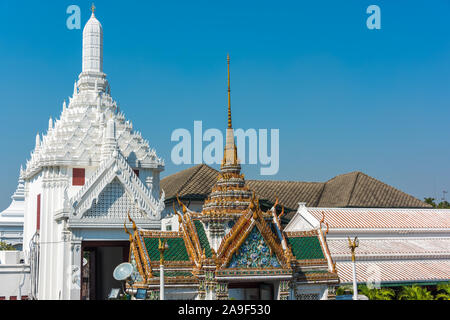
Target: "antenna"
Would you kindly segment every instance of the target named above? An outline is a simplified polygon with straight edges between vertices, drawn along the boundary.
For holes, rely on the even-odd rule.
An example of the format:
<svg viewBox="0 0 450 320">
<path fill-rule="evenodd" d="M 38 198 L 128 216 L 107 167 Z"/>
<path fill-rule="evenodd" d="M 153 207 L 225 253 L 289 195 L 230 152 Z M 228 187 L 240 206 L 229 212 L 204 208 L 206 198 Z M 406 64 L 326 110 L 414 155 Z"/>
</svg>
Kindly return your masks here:
<svg viewBox="0 0 450 320">
<path fill-rule="evenodd" d="M 113 273 L 113 278 L 116 280 L 120 281 L 122 284 L 122 288 L 123 294 L 126 294 L 125 286 L 125 282 L 128 282 L 131 288 L 134 282 L 132 278 L 133 270 L 134 272 L 133 265 L 130 263 L 126 263 L 126 262 L 118 265 L 115 269 Z M 111 291 L 111 295 L 117 295 L 116 293 L 114 294 Z"/>
<path fill-rule="evenodd" d="M 115 280 L 122 281 L 127 280 L 131 275 L 133 271 L 133 267 L 132 264 L 128 263 L 122 263 L 116 267 L 113 273 L 113 276 Z"/>
</svg>

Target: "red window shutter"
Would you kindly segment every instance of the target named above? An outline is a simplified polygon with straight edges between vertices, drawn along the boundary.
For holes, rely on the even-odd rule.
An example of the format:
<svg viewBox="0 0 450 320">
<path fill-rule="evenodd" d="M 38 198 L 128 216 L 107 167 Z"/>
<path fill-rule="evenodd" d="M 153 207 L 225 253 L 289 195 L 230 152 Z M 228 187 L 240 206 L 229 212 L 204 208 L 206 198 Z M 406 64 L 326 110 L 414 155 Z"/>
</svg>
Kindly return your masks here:
<svg viewBox="0 0 450 320">
<path fill-rule="evenodd" d="M 6 297 L 4 296 L 0 296 L 0 300 L 6 300 Z"/>
<path fill-rule="evenodd" d="M 137 169 L 135 169 L 133 170 L 137 177 L 139 177 L 139 170 Z"/>
<path fill-rule="evenodd" d="M 28 300 L 28 296 L 21 296 L 21 300 Z"/>
<path fill-rule="evenodd" d="M 37 215 L 36 230 L 39 231 L 40 229 L 40 219 L 41 203 L 41 194 L 40 194 L 38 195 L 37 196 Z"/>
<path fill-rule="evenodd" d="M 75 186 L 84 186 L 85 182 L 85 170 L 84 168 L 78 169 L 80 168 L 73 168 L 73 178 L 72 185 Z"/>
<path fill-rule="evenodd" d="M 10 300 L 17 300 L 17 296 L 10 296 Z"/>
</svg>

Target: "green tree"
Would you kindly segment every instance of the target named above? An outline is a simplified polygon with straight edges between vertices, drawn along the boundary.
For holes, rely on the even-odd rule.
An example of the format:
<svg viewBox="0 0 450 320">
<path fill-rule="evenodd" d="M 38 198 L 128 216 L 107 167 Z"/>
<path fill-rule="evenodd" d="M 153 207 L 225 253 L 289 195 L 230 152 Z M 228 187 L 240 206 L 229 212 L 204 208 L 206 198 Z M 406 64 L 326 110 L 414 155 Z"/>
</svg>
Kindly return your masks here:
<svg viewBox="0 0 450 320">
<path fill-rule="evenodd" d="M 401 293 L 400 291 L 399 296 L 398 295 L 399 300 L 434 300 L 432 293 L 425 288 L 424 288 L 417 285 L 412 285 L 414 286 L 407 286 L 403 287 Z"/>
<path fill-rule="evenodd" d="M 16 248 L 15 248 L 11 245 L 5 242 L 0 241 L 0 251 L 16 251 Z"/>
<path fill-rule="evenodd" d="M 437 291 L 436 300 L 450 300 L 450 282 L 446 283 L 443 283 L 438 285 L 437 287 Z"/>
<path fill-rule="evenodd" d="M 443 201 L 438 204 L 436 204 L 435 199 L 430 197 L 426 198 L 424 198 L 424 202 L 433 206 L 433 208 L 445 209 L 449 209 L 450 207 L 450 203 L 447 201 Z"/>
<path fill-rule="evenodd" d="M 337 297 L 339 295 L 349 294 L 353 294 L 353 289 L 351 285 L 341 285 L 343 286 L 339 286 L 336 290 L 336 293 Z"/>
<path fill-rule="evenodd" d="M 428 198 L 424 198 L 424 202 L 431 205 L 435 208 L 436 208 L 436 203 L 434 201 L 435 199 L 430 197 Z"/>
<path fill-rule="evenodd" d="M 372 288 L 372 289 L 364 285 L 358 288 L 359 292 L 369 298 L 369 300 L 392 300 L 395 298 L 395 294 L 394 290 L 388 288 L 384 288 L 380 289 Z"/>
<path fill-rule="evenodd" d="M 437 208 L 442 209 L 446 209 L 450 208 L 450 203 L 446 201 L 443 201 L 439 203 L 437 207 Z"/>
</svg>

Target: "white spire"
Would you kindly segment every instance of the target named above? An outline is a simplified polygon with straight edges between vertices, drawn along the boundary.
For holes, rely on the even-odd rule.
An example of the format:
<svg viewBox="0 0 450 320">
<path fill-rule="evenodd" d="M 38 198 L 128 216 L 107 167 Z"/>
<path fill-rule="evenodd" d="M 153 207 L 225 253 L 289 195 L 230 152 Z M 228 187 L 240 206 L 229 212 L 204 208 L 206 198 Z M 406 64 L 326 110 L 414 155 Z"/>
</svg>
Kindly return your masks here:
<svg viewBox="0 0 450 320">
<path fill-rule="evenodd" d="M 21 200 L 23 201 L 25 196 L 25 191 L 24 180 L 21 173 L 21 175 L 19 177 L 18 181 L 18 185 L 15 192 L 11 197 L 14 201 Z M 22 166 L 21 168 L 21 172 L 23 171 Z"/>
<path fill-rule="evenodd" d="M 74 88 L 73 97 L 74 97 L 78 94 L 77 81 L 76 80 L 74 84 Z"/>
<path fill-rule="evenodd" d="M 49 132 L 52 128 L 53 130 L 53 121 L 51 116 L 49 119 L 49 125 L 48 130 Z"/>
<path fill-rule="evenodd" d="M 82 72 L 103 72 L 103 32 L 102 27 L 100 23 L 96 18 L 94 12 L 92 14 L 83 31 L 83 59 Z"/>
<path fill-rule="evenodd" d="M 116 138 L 116 126 L 112 114 L 110 118 L 107 122 L 107 124 L 105 130 L 102 148 L 102 160 L 105 160 L 110 158 L 114 152 L 118 148 Z"/>
<path fill-rule="evenodd" d="M 40 138 L 39 131 L 36 136 L 35 145 L 35 151 L 38 151 L 40 147 Z"/>
</svg>

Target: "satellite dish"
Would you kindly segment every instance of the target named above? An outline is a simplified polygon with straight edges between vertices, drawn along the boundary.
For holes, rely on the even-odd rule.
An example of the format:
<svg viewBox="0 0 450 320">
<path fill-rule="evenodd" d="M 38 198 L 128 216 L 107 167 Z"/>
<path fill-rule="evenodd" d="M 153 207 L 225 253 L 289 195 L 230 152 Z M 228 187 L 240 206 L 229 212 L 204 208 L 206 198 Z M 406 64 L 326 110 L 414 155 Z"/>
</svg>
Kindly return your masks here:
<svg viewBox="0 0 450 320">
<path fill-rule="evenodd" d="M 132 264 L 128 263 L 122 263 L 116 267 L 113 273 L 114 280 L 115 279 L 119 281 L 123 281 L 130 277 L 133 272 L 133 268 Z"/>
</svg>

